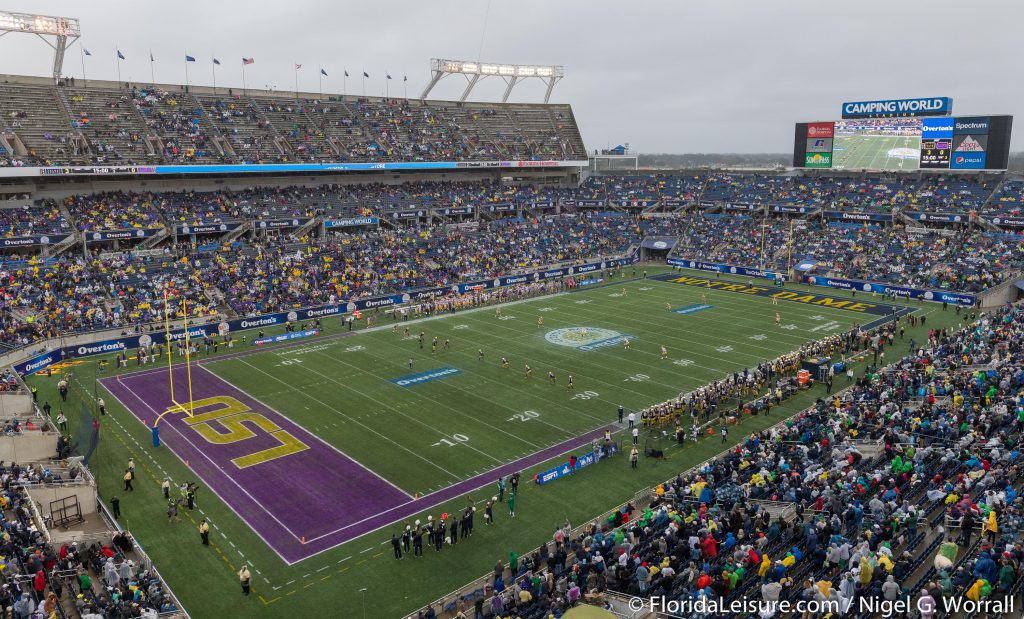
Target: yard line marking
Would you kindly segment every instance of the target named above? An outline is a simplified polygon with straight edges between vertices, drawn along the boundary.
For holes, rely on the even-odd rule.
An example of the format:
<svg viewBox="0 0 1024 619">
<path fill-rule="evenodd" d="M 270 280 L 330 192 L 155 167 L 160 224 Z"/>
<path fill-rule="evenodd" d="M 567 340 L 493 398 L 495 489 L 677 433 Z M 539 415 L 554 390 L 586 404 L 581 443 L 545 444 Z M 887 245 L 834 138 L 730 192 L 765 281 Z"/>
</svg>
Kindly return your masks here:
<svg viewBox="0 0 1024 619">
<path fill-rule="evenodd" d="M 326 409 L 348 419 L 366 430 L 405 451 L 417 458 L 444 472 L 449 475 L 454 475 L 454 474 L 427 458 L 411 450 L 387 436 L 360 422 L 354 418 L 329 405 L 325 402 L 305 392 L 298 393 L 318 403 Z M 288 384 L 279 378 L 249 363 L 243 359 L 239 361 L 256 371 L 270 378 L 287 386 Z M 385 479 L 371 469 L 364 468 L 394 487 L 393 483 Z M 403 490 L 401 491 L 407 495 L 409 494 Z M 254 397 L 257 402 L 260 399 Z"/>
<path fill-rule="evenodd" d="M 437 428 L 399 410 L 394 406 L 389 406 L 385 403 L 370 395 L 351 388 L 348 384 L 307 366 L 304 371 L 317 375 L 346 389 L 359 393 L 362 397 L 375 401 L 411 421 L 433 432 L 441 433 L 443 439 L 449 437 L 442 433 Z M 534 447 L 539 447 L 529 441 L 486 422 L 481 419 L 477 419 L 442 402 L 433 398 L 426 398 L 433 402 L 461 415 L 467 417 L 472 422 L 491 428 Z M 465 447 L 480 454 L 485 457 L 498 462 L 498 459 L 486 452 L 476 448 L 467 443 L 460 443 Z M 316 352 L 337 362 L 359 369 L 343 360 Z M 370 371 L 363 371 L 362 373 L 375 378 L 384 378 Z M 311 399 L 315 399 L 307 394 Z"/>
</svg>

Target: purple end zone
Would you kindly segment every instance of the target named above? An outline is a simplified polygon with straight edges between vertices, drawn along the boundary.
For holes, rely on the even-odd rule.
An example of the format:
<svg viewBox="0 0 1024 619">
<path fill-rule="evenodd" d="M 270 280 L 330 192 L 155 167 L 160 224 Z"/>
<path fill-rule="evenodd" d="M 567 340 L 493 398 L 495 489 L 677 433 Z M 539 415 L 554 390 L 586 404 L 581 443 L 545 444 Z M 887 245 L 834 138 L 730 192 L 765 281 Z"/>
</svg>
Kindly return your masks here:
<svg viewBox="0 0 1024 619">
<path fill-rule="evenodd" d="M 280 445 L 279 441 L 252 423 L 245 423 L 257 436 L 230 444 L 210 444 L 193 428 L 184 423 L 184 414 L 167 414 L 160 422 L 161 441 L 188 465 L 204 484 L 212 490 L 288 563 L 300 561 L 337 543 L 330 534 L 340 527 L 363 520 L 411 500 L 408 495 L 275 411 L 260 403 L 208 371 L 194 367 L 192 374 L 193 400 L 229 395 L 307 445 L 308 449 L 244 468 L 237 467 L 231 460 Z M 167 376 L 165 371 L 104 379 L 102 385 L 149 427 L 172 404 Z M 184 367 L 175 370 L 175 383 L 186 385 Z M 218 432 L 224 433 L 226 428 L 214 423 Z"/>
<path fill-rule="evenodd" d="M 245 424 L 258 435 L 229 445 L 209 443 L 184 421 L 184 414 L 168 414 L 160 423 L 160 441 L 185 462 L 199 478 L 290 565 L 478 489 L 495 485 L 498 477 L 520 472 L 588 444 L 603 435 L 604 427 L 547 448 L 416 499 L 278 413 L 201 367 L 193 366 L 193 400 L 222 396 L 232 397 L 306 444 L 309 449 L 240 470 L 231 460 L 282 444 L 251 423 Z M 172 405 L 166 371 L 153 370 L 101 379 L 103 386 L 149 428 L 160 413 Z M 186 385 L 183 367 L 175 369 L 175 384 Z M 227 429 L 215 424 L 221 434 Z"/>
</svg>

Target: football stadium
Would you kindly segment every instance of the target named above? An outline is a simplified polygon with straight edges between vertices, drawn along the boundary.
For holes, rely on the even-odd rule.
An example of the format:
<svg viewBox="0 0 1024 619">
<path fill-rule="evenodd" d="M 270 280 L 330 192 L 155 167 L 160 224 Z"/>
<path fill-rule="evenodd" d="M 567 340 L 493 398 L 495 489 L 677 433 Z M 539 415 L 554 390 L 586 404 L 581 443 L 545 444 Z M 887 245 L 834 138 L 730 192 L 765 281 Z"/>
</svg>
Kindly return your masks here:
<svg viewBox="0 0 1024 619">
<path fill-rule="evenodd" d="M 63 3 L 64 16 L 0 10 L 0 397 L 3 540 L 0 544 L 0 607 L 13 619 L 313 617 L 425 619 L 1019 617 L 1024 604 L 1024 468 L 1024 181 L 1012 153 L 1014 99 L 947 80 L 916 98 L 903 87 L 906 65 L 885 82 L 877 65 L 791 99 L 730 103 L 710 117 L 687 107 L 695 96 L 718 108 L 713 88 L 677 99 L 628 93 L 630 115 L 598 92 L 645 72 L 643 48 L 612 45 L 605 65 L 568 48 L 516 40 L 521 6 L 450 1 L 450 24 L 423 6 L 397 17 L 381 9 L 296 5 L 243 16 L 212 6 L 195 29 L 217 28 L 216 46 L 171 33 L 186 16 L 146 6 L 128 30 L 114 6 Z M 702 138 L 729 154 L 734 137 L 719 130 L 742 116 L 767 127 L 780 164 L 663 165 L 649 163 L 656 147 L 593 146 L 623 132 L 684 142 L 670 148 L 695 153 Z M 343 31 L 366 19 L 389 31 L 388 54 L 418 71 L 385 67 L 381 42 L 326 51 L 314 35 L 336 19 Z M 551 7 L 552 32 L 576 41 L 568 11 Z M 785 10 L 797 31 L 832 9 Z M 899 60 L 928 72 L 932 57 L 908 47 Z M 533 63 L 491 63 L 490 45 Z M 903 34 L 893 25 L 869 21 L 880 42 Z M 637 5 L 638 18 L 657 20 L 658 9 Z M 801 72 L 775 63 L 781 83 Z M 756 79 L 733 63 L 721 70 Z"/>
</svg>

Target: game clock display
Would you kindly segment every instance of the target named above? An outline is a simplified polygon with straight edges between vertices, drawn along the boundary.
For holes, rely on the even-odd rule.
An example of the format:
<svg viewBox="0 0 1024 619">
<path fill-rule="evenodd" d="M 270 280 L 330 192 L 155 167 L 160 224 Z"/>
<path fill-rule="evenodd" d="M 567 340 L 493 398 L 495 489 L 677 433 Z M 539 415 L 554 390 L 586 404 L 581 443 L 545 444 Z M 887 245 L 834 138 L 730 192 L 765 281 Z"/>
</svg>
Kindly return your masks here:
<svg viewBox="0 0 1024 619">
<path fill-rule="evenodd" d="M 938 138 L 934 139 L 922 140 L 920 155 L 920 168 L 925 169 L 937 168 L 940 169 L 948 169 L 950 165 L 952 144 L 950 138 Z"/>
</svg>

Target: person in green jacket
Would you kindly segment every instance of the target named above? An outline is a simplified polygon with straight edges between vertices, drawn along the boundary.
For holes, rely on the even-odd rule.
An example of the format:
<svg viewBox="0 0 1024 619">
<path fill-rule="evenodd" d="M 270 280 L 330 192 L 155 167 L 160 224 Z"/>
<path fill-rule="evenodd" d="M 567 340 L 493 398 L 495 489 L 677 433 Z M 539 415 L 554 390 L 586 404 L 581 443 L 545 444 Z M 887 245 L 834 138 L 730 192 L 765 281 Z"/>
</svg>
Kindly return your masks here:
<svg viewBox="0 0 1024 619">
<path fill-rule="evenodd" d="M 87 573 L 84 572 L 80 575 L 79 580 L 80 592 L 82 593 L 91 592 L 92 586 L 91 579 Z"/>
<path fill-rule="evenodd" d="M 998 582 L 997 588 L 1003 592 L 1008 592 L 1012 587 L 1016 579 L 1016 573 L 1011 563 L 1008 560 L 1004 559 L 1000 561 L 1001 565 L 997 578 Z"/>
</svg>

